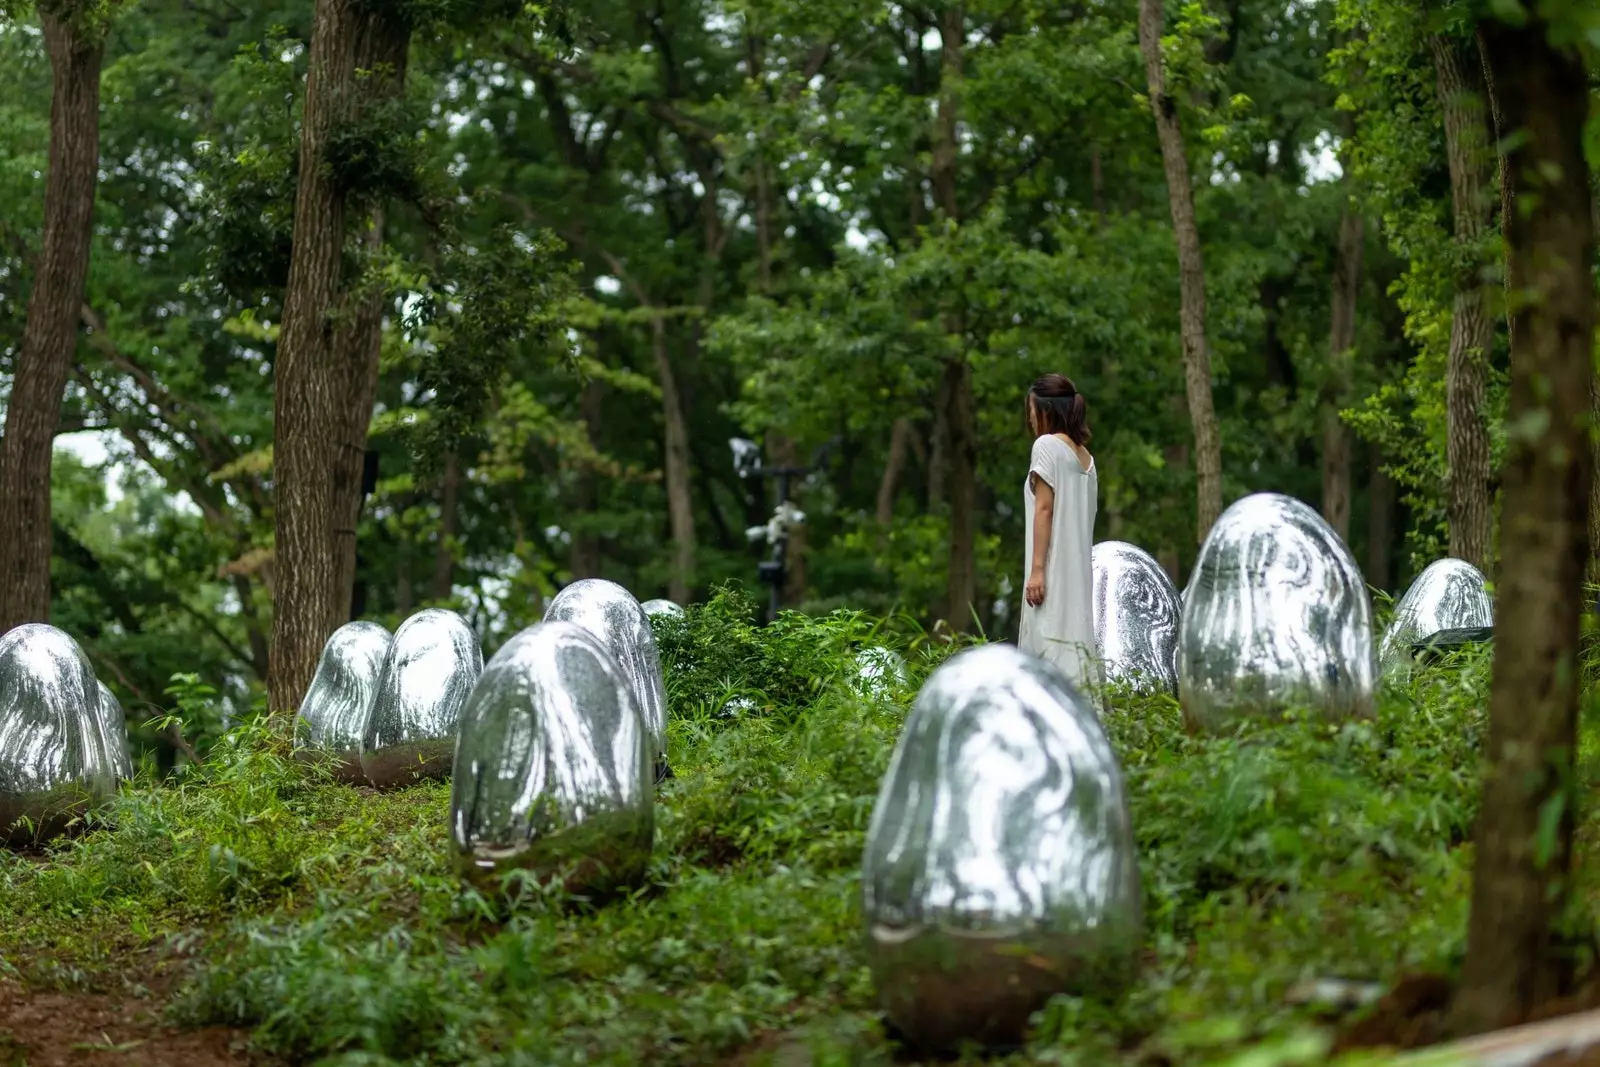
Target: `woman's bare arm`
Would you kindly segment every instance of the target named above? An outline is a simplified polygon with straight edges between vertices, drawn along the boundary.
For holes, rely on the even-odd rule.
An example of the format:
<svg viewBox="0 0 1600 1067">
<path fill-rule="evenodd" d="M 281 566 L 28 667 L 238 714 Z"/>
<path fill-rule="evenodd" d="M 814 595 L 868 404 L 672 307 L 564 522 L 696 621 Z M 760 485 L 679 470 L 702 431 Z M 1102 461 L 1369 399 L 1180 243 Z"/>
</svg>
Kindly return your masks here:
<svg viewBox="0 0 1600 1067">
<path fill-rule="evenodd" d="M 1034 513 L 1031 520 L 1033 524 L 1033 557 L 1030 563 L 1030 573 L 1025 588 L 1025 600 L 1031 605 L 1036 607 L 1043 602 L 1045 594 L 1045 573 L 1051 539 L 1054 498 L 1053 488 L 1036 474 L 1030 473 L 1035 499 Z"/>
</svg>

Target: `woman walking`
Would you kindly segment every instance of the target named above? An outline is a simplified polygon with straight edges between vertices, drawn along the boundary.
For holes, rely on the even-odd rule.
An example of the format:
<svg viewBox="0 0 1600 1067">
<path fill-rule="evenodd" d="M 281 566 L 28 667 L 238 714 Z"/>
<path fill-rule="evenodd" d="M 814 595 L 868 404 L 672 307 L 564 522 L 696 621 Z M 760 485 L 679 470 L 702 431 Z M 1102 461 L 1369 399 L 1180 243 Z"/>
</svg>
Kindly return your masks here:
<svg viewBox="0 0 1600 1067">
<path fill-rule="evenodd" d="M 1027 397 L 1027 419 L 1034 439 L 1029 473 L 1024 487 L 1027 575 L 1018 647 L 1055 665 L 1078 687 L 1100 684 L 1093 615 L 1091 554 L 1097 505 L 1097 473 L 1088 446 L 1087 403 L 1072 381 L 1060 374 L 1047 374 L 1033 382 Z"/>
</svg>

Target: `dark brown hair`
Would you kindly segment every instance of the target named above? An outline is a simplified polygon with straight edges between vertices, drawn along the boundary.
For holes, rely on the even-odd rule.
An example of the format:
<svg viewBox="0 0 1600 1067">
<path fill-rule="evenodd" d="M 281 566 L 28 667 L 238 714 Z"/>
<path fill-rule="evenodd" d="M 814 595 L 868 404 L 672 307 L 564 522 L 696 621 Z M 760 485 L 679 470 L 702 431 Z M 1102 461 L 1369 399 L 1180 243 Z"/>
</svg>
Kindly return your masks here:
<svg viewBox="0 0 1600 1067">
<path fill-rule="evenodd" d="M 1087 402 L 1071 380 L 1060 374 L 1053 373 L 1040 376 L 1030 387 L 1028 395 L 1037 418 L 1039 434 L 1063 433 L 1080 446 L 1087 447 L 1092 436 L 1087 421 Z"/>
</svg>

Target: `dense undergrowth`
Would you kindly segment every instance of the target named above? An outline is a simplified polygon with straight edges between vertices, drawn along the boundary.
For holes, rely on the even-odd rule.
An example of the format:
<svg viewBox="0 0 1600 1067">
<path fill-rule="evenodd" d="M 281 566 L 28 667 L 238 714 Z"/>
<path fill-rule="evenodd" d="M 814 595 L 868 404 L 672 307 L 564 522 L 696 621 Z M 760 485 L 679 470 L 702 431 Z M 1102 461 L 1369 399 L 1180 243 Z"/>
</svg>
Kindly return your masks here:
<svg viewBox="0 0 1600 1067">
<path fill-rule="evenodd" d="M 753 628 L 740 598 L 726 595 L 682 620 L 661 620 L 672 712 L 670 758 L 676 776 L 661 786 L 655 856 L 648 883 L 628 898 L 599 904 L 561 899 L 515 880 L 500 893 L 476 893 L 455 878 L 445 853 L 448 786 L 434 783 L 383 796 L 338 785 L 287 756 L 282 741 L 261 725 L 239 727 L 183 780 L 128 788 L 103 825 L 48 854 L 0 859 L 0 959 L 16 979 L 52 988 L 113 988 L 175 975 L 171 1010 L 181 1022 L 250 1025 L 261 1052 L 288 1060 L 344 1063 L 671 1064 L 758 1062 L 762 1038 L 779 1033 L 819 1065 L 889 1061 L 860 947 L 857 866 L 877 784 L 917 685 L 951 648 L 903 626 L 844 614 Z M 1127 771 L 1147 902 L 1147 960 L 1139 986 L 1115 1002 L 1060 999 L 1045 1011 L 1021 1063 L 1222 1063 L 1249 1048 L 1252 1064 L 1310 1061 L 1327 1043 L 1312 1007 L 1291 1007 L 1285 994 L 1309 978 L 1389 981 L 1414 969 L 1453 970 L 1462 949 L 1488 660 L 1463 653 L 1384 693 L 1377 721 L 1333 727 L 1298 719 L 1218 740 L 1186 737 L 1174 700 L 1113 694 L 1105 723 Z M 911 665 L 907 686 L 865 696 L 850 685 L 851 650 L 866 642 L 900 647 Z"/>
</svg>

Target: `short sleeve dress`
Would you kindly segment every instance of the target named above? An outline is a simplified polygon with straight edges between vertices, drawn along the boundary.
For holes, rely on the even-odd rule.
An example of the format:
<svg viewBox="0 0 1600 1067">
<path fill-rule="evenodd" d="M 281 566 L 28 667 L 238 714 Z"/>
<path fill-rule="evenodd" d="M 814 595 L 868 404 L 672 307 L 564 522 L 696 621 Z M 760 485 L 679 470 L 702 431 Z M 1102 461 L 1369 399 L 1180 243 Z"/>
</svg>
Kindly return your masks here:
<svg viewBox="0 0 1600 1067">
<path fill-rule="evenodd" d="M 1097 473 L 1093 458 L 1086 471 L 1073 448 L 1055 435 L 1042 435 L 1034 441 L 1029 474 L 1024 486 L 1026 527 L 1025 548 L 1025 577 L 1034 557 L 1034 521 L 1035 497 L 1032 475 L 1037 474 L 1054 492 L 1051 540 L 1046 558 L 1044 602 L 1036 608 L 1023 601 L 1018 648 L 1053 663 L 1077 686 L 1101 684 L 1094 626 L 1092 562 L 1093 531 L 1097 510 Z"/>
</svg>

